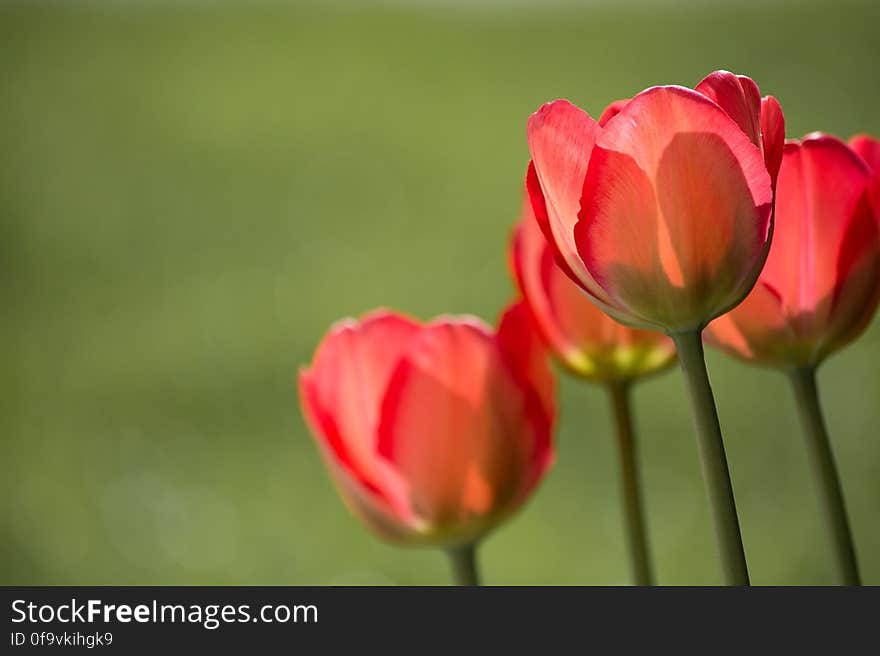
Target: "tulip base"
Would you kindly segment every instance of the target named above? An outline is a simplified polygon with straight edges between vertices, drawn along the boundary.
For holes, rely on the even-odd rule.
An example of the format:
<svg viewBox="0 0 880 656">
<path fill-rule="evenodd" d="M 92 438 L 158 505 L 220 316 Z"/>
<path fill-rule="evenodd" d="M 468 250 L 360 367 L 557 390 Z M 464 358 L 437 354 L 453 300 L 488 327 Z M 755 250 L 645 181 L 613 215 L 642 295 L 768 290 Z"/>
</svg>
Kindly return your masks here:
<svg viewBox="0 0 880 656">
<path fill-rule="evenodd" d="M 621 491 L 633 579 L 635 584 L 641 586 L 655 585 L 648 546 L 646 525 L 636 452 L 636 448 L 628 384 L 621 383 L 609 386 L 611 401 L 617 436 L 621 478 Z"/>
<path fill-rule="evenodd" d="M 838 568 L 843 585 L 861 585 L 854 546 L 840 482 L 819 400 L 814 367 L 792 370 L 789 375 L 796 399 L 809 457 L 818 489 L 825 522 L 832 540 Z"/>
<path fill-rule="evenodd" d="M 690 399 L 697 436 L 703 477 L 710 505 L 726 585 L 749 585 L 749 578 L 732 486 L 714 398 L 706 368 L 700 330 L 670 335 L 675 343 Z"/>
<path fill-rule="evenodd" d="M 449 557 L 452 573 L 452 577 L 455 585 L 462 586 L 480 586 L 480 580 L 476 558 L 476 545 L 473 543 L 453 547 L 446 550 Z"/>
</svg>

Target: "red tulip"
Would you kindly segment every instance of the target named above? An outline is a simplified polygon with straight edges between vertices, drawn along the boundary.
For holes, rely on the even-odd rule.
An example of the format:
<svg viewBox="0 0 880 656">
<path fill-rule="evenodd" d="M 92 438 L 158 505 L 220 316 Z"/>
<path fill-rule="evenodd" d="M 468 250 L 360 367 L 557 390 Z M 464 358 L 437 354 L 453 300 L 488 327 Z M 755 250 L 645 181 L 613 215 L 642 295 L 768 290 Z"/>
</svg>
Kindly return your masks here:
<svg viewBox="0 0 880 656">
<path fill-rule="evenodd" d="M 699 330 L 712 319 L 739 303 L 752 287 L 763 264 L 770 243 L 773 184 L 778 168 L 784 136 L 783 116 L 774 98 L 761 99 L 756 84 L 748 78 L 716 71 L 692 90 L 677 86 L 653 87 L 608 109 L 599 123 L 564 99 L 545 104 L 528 122 L 528 139 L 532 160 L 526 180 L 535 214 L 561 268 L 608 314 L 629 325 L 676 333 Z"/>
<path fill-rule="evenodd" d="M 840 482 L 820 402 L 815 370 L 825 357 L 856 338 L 868 324 L 880 299 L 880 175 L 870 169 L 873 145 L 867 137 L 853 139 L 855 150 L 836 138 L 815 133 L 802 140 L 786 142 L 776 193 L 775 228 L 772 248 L 758 282 L 747 298 L 729 313 L 715 320 L 706 331 L 707 341 L 742 359 L 782 369 L 789 375 L 803 425 L 807 454 L 812 462 L 827 527 L 842 583 L 857 586 L 860 580 L 855 549 Z"/>
<path fill-rule="evenodd" d="M 299 374 L 302 409 L 345 501 L 362 520 L 382 537 L 397 541 L 448 546 L 473 542 L 518 507 L 539 481 L 554 457 L 551 436 L 555 416 L 553 379 L 543 350 L 526 309 L 517 303 L 504 313 L 497 334 L 475 318 L 440 317 L 426 324 L 384 310 L 359 319 L 337 323 L 318 347 L 312 366 Z"/>
<path fill-rule="evenodd" d="M 587 297 L 555 264 L 552 252 L 535 220 L 530 202 L 526 197 L 520 222 L 515 229 L 511 250 L 511 263 L 519 290 L 547 344 L 559 360 L 576 375 L 601 383 L 625 382 L 664 369 L 674 361 L 675 351 L 672 341 L 661 333 L 630 328 L 612 319 L 596 307 Z"/>
<path fill-rule="evenodd" d="M 707 334 L 710 342 L 741 358 L 763 364 L 785 368 L 814 366 L 831 353 L 856 338 L 870 321 L 880 298 L 880 224 L 877 210 L 870 201 L 878 177 L 872 175 L 864 160 L 842 141 L 827 135 L 813 134 L 800 141 L 787 141 L 776 193 L 775 232 L 769 257 L 755 288 L 741 305 L 712 323 Z"/>
</svg>

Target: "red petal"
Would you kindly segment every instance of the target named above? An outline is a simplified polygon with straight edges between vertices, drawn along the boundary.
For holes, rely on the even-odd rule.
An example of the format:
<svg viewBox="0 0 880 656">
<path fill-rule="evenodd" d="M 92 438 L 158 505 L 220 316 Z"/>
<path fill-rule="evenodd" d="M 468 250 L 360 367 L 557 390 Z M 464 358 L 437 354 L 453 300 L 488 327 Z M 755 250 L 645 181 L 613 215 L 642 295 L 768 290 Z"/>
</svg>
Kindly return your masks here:
<svg viewBox="0 0 880 656">
<path fill-rule="evenodd" d="M 489 330 L 476 320 L 437 319 L 421 332 L 395 370 L 383 403 L 379 434 L 379 451 L 409 483 L 411 504 L 417 514 L 434 528 L 456 526 L 462 531 L 483 529 L 487 521 L 505 511 L 520 497 L 522 487 L 532 466 L 535 438 L 528 413 L 526 397 Z"/>
<path fill-rule="evenodd" d="M 756 146 L 761 147 L 761 99 L 759 90 L 754 81 L 745 76 L 737 76 L 729 71 L 714 71 L 696 86 L 695 90 L 712 100 L 717 104 L 729 115 Z"/>
<path fill-rule="evenodd" d="M 534 435 L 533 451 L 530 458 L 531 470 L 522 488 L 521 495 L 525 495 L 540 479 L 553 460 L 552 429 L 556 416 L 555 379 L 548 363 L 548 353 L 539 333 L 533 317 L 525 302 L 516 302 L 508 306 L 501 315 L 497 335 L 499 349 L 519 382 L 526 397 L 526 410 Z M 570 288 L 577 289 L 571 282 L 565 279 Z"/>
<path fill-rule="evenodd" d="M 533 162 L 529 161 L 526 178 L 526 187 L 533 218 L 541 231 L 556 263 L 568 278 L 580 286 L 579 277 L 573 272 L 555 239 L 551 228 L 544 198 Z"/>
<path fill-rule="evenodd" d="M 419 324 L 407 318 L 383 311 L 367 316 L 359 322 L 348 320 L 334 326 L 318 348 L 311 369 L 301 372 L 300 385 L 303 410 L 326 456 L 369 491 L 382 497 L 399 513 L 406 513 L 401 498 L 401 483 L 376 454 L 377 434 L 380 406 L 392 372 L 408 343 L 421 329 Z"/>
<path fill-rule="evenodd" d="M 610 120 L 618 114 L 629 101 L 629 99 L 622 99 L 613 102 L 607 106 L 598 119 L 598 123 L 600 127 L 604 126 Z"/>
<path fill-rule="evenodd" d="M 753 143 L 761 148 L 764 155 L 765 163 L 774 186 L 781 160 L 784 141 L 784 118 L 778 102 L 771 95 L 762 99 L 757 84 L 750 78 L 725 71 L 717 71 L 707 76 L 695 89 L 715 102 L 734 120 Z"/>
<path fill-rule="evenodd" d="M 797 339 L 788 321 L 780 294 L 760 279 L 745 300 L 732 311 L 717 318 L 710 324 L 704 334 L 707 342 L 745 360 L 750 360 L 765 364 L 778 365 L 790 362 L 797 348 Z"/>
<path fill-rule="evenodd" d="M 867 188 L 857 202 L 843 236 L 837 260 L 836 283 L 831 301 L 830 322 L 826 335 L 819 347 L 819 358 L 824 356 L 854 339 L 867 327 L 873 317 L 880 299 L 880 207 L 871 196 L 877 189 L 880 176 L 875 175 L 872 181 L 874 188 Z"/>
<path fill-rule="evenodd" d="M 565 263 L 563 270 L 587 290 L 602 300 L 605 295 L 585 269 L 577 254 L 573 234 L 579 208 L 579 202 L 585 174 L 596 137 L 600 129 L 597 123 L 585 112 L 565 100 L 556 100 L 543 106 L 528 119 L 527 134 L 535 179 L 528 186 L 536 216 L 543 225 L 543 229 L 558 255 Z"/>
<path fill-rule="evenodd" d="M 381 495 L 381 491 L 378 487 L 366 474 L 364 470 L 360 468 L 342 436 L 338 427 L 332 416 L 324 407 L 320 400 L 315 382 L 309 371 L 301 370 L 299 377 L 300 400 L 304 416 L 323 450 L 337 462 L 339 466 L 371 492 Z"/>
<path fill-rule="evenodd" d="M 501 314 L 497 335 L 498 345 L 515 376 L 526 386 L 533 389 L 538 395 L 544 415 L 551 421 L 555 414 L 555 382 L 548 364 L 548 352 L 529 309 L 525 302 L 512 302 Z"/>
<path fill-rule="evenodd" d="M 872 170 L 880 172 L 880 141 L 866 134 L 860 134 L 852 137 L 849 141 L 850 146 L 867 164 Z"/>
<path fill-rule="evenodd" d="M 801 143 L 787 142 L 777 187 L 773 245 L 761 278 L 779 291 L 800 335 L 814 335 L 819 326 L 825 325 L 832 295 L 838 280 L 838 256 L 855 209 L 866 188 L 869 176 L 867 167 L 846 144 L 833 137 L 818 134 L 807 138 Z"/>
<path fill-rule="evenodd" d="M 658 262 L 657 225 L 657 202 L 651 182 L 632 157 L 600 147 L 595 148 L 591 159 L 589 178 L 585 181 L 581 221 L 575 226 L 575 237 L 581 257 L 599 284 L 612 291 L 618 304 L 638 320 L 649 322 L 654 316 L 644 316 L 641 292 L 648 291 L 645 281 L 653 277 Z"/>
<path fill-rule="evenodd" d="M 353 513 L 380 536 L 393 541 L 405 542 L 418 538 L 417 519 L 412 515 L 402 491 L 390 484 L 387 492 L 367 477 L 362 469 L 358 468 L 343 440 L 333 419 L 316 400 L 314 384 L 306 371 L 300 372 L 300 392 L 303 411 L 317 441 L 323 458 L 343 500 Z M 388 483 L 391 477 L 383 482 Z"/>
<path fill-rule="evenodd" d="M 730 117 L 704 95 L 679 87 L 655 87 L 637 95 L 603 131 L 594 149 L 585 181 L 580 220 L 574 231 L 579 254 L 593 276 L 634 326 L 658 324 L 671 331 L 699 327 L 741 300 L 754 283 L 766 253 L 772 196 L 770 179 L 759 151 Z"/>
<path fill-rule="evenodd" d="M 765 162 L 775 188 L 779 170 L 782 161 L 785 138 L 785 122 L 781 107 L 776 99 L 772 96 L 767 96 L 762 99 L 761 114 L 762 149 L 764 154 Z"/>
</svg>

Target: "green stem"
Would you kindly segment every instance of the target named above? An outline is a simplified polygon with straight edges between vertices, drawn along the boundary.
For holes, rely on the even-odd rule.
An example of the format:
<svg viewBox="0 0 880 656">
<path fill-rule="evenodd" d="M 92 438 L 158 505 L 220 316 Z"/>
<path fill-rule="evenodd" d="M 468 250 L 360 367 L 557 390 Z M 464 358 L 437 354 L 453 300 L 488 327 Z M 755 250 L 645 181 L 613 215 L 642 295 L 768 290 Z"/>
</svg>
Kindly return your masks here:
<svg viewBox="0 0 880 656">
<path fill-rule="evenodd" d="M 671 335 L 675 343 L 690 399 L 698 441 L 703 476 L 712 515 L 726 585 L 749 585 L 749 578 L 730 476 L 714 399 L 706 369 L 700 330 Z"/>
<path fill-rule="evenodd" d="M 447 553 L 449 557 L 452 571 L 452 575 L 455 585 L 464 586 L 480 586 L 478 569 L 476 559 L 476 546 L 473 542 L 448 549 Z"/>
<path fill-rule="evenodd" d="M 641 586 L 649 586 L 654 584 L 653 575 L 647 540 L 647 535 L 636 452 L 636 448 L 628 383 L 610 385 L 609 389 L 615 423 L 620 463 L 621 483 L 621 490 L 632 573 L 635 584 Z"/>
<path fill-rule="evenodd" d="M 831 535 L 838 567 L 844 585 L 861 585 L 854 546 L 846 511 L 841 485 L 831 449 L 826 427 L 819 401 L 815 375 L 815 369 L 811 367 L 790 371 L 790 377 L 797 403 L 808 452 L 817 485 L 826 525 Z"/>
</svg>

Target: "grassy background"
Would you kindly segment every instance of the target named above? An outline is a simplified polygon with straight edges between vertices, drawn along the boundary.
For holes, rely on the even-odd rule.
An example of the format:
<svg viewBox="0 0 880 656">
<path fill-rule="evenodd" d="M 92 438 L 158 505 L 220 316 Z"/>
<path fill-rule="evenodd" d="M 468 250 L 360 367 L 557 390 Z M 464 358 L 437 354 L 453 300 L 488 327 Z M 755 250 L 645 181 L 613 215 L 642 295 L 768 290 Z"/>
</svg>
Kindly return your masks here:
<svg viewBox="0 0 880 656">
<path fill-rule="evenodd" d="M 370 536 L 342 509 L 298 412 L 295 377 L 331 321 L 384 304 L 427 317 L 443 312 L 474 313 L 492 320 L 512 292 L 505 268 L 505 234 L 516 215 L 527 152 L 523 130 L 526 116 L 547 98 L 568 97 L 597 115 L 606 102 L 658 83 L 694 84 L 716 67 L 747 73 L 782 101 L 793 137 L 818 128 L 844 135 L 864 130 L 880 133 L 879 5 L 759 3 L 536 9 L 393 8 L 175 8 L 167 5 L 5 6 L 0 12 L 0 435 L 0 584 L 241 584 L 445 583 L 446 563 L 433 551 L 390 548 Z M 532 502 L 484 544 L 485 579 L 494 583 L 622 583 L 628 579 L 617 500 L 616 463 L 603 391 L 567 378 L 562 381 L 558 463 Z M 789 393 L 781 375 L 746 367 L 713 353 L 710 359 L 753 579 L 756 583 L 830 583 L 834 578 Z M 652 537 L 660 581 L 673 584 L 720 582 L 689 415 L 678 371 L 640 385 L 636 395 Z M 822 368 L 820 380 L 866 581 L 880 584 L 880 326 L 876 321 L 865 336 Z"/>
</svg>

